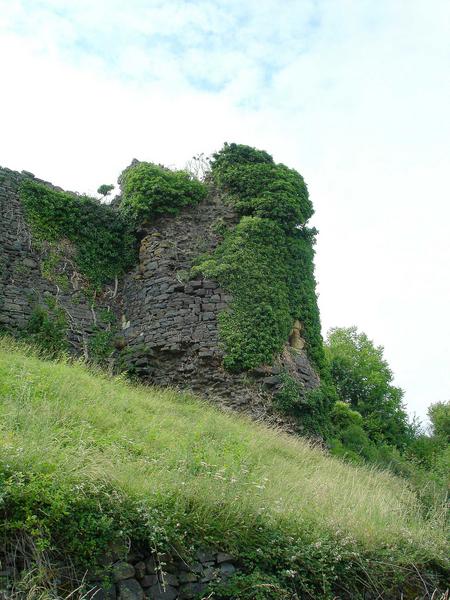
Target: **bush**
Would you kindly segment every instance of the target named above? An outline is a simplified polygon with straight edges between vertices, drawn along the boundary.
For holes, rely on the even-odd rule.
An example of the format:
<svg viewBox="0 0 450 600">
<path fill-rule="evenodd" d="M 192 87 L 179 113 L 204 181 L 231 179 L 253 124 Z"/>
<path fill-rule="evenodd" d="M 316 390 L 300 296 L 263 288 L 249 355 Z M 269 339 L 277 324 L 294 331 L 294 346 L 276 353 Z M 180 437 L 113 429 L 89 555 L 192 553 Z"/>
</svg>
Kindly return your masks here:
<svg viewBox="0 0 450 600">
<path fill-rule="evenodd" d="M 21 335 L 25 339 L 33 344 L 39 349 L 40 353 L 50 358 L 55 358 L 59 357 L 68 350 L 67 331 L 67 319 L 63 310 L 54 302 L 45 305 L 37 305 L 33 310 L 29 320 Z"/>
<path fill-rule="evenodd" d="M 328 438 L 331 428 L 330 417 L 330 408 L 337 397 L 334 388 L 329 384 L 322 382 L 318 388 L 308 390 L 287 373 L 281 375 L 282 384 L 280 388 L 276 393 L 274 397 L 274 406 L 278 410 L 295 418 L 302 433 L 310 437 L 314 437 Z"/>
<path fill-rule="evenodd" d="M 212 173 L 216 183 L 229 193 L 237 212 L 242 215 L 251 215 L 271 219 L 276 221 L 288 230 L 305 223 L 313 215 L 313 210 L 306 185 L 301 175 L 296 171 L 281 164 L 275 164 L 272 158 L 267 153 L 247 147 L 234 144 L 226 145 L 223 150 L 214 155 L 214 160 L 212 164 Z"/>
<path fill-rule="evenodd" d="M 147 162 L 138 162 L 124 170 L 119 179 L 122 189 L 123 196 L 119 206 L 121 213 L 132 220 L 134 224 L 144 224 L 161 215 L 176 215 L 183 207 L 196 204 L 206 197 L 207 187 L 185 171 L 173 171 L 167 168 Z"/>
</svg>

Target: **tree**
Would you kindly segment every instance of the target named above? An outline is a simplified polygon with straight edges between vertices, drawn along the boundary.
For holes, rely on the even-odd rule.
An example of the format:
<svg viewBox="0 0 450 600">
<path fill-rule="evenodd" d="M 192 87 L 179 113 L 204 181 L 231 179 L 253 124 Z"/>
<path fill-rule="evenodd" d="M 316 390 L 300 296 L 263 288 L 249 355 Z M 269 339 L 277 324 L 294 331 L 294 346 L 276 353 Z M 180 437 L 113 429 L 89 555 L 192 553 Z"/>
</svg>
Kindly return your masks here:
<svg viewBox="0 0 450 600">
<path fill-rule="evenodd" d="M 432 427 L 433 435 L 448 445 L 450 442 L 450 401 L 445 402 L 438 402 L 430 405 L 428 412 Z"/>
<path fill-rule="evenodd" d="M 103 184 L 98 188 L 97 193 L 103 196 L 104 200 L 108 194 L 113 190 L 115 186 L 111 184 Z"/>
<path fill-rule="evenodd" d="M 412 436 L 412 430 L 402 403 L 403 390 L 392 384 L 393 374 L 383 356 L 383 347 L 375 345 L 364 333 L 359 333 L 356 327 L 336 328 L 330 330 L 325 346 L 325 350 L 330 364 L 332 378 L 340 398 L 362 415 L 364 429 L 372 441 L 378 444 L 385 443 L 402 448 L 409 442 Z"/>
</svg>

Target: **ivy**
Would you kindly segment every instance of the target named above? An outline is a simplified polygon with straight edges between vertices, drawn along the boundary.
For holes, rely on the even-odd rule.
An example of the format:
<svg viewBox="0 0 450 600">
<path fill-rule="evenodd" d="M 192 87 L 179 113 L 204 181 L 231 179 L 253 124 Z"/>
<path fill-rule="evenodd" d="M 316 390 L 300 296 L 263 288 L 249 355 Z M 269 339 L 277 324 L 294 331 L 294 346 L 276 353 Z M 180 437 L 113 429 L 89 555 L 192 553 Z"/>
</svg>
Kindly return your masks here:
<svg viewBox="0 0 450 600">
<path fill-rule="evenodd" d="M 242 215 L 253 215 L 277 221 L 284 228 L 289 230 L 307 221 L 313 215 L 313 209 L 303 177 L 296 171 L 282 164 L 275 164 L 272 158 L 266 152 L 256 150 L 246 146 L 235 144 L 226 144 L 220 152 L 215 154 L 212 166 L 212 171 L 215 182 L 227 192 L 237 212 Z"/>
<path fill-rule="evenodd" d="M 277 165 L 266 152 L 235 144 L 225 144 L 224 148 L 212 158 L 212 176 L 217 186 L 223 190 L 242 218 L 235 228 L 224 232 L 223 241 L 211 255 L 201 257 L 192 272 L 216 279 L 234 297 L 230 308 L 219 315 L 220 334 L 225 349 L 224 366 L 231 371 L 249 370 L 262 364 L 270 364 L 286 343 L 294 321 L 298 319 L 302 322 L 308 355 L 321 373 L 326 371 L 315 287 L 313 257 L 316 231 L 307 227 L 306 222 L 313 213 L 306 186 L 301 175 L 283 165 Z"/>
<path fill-rule="evenodd" d="M 207 196 L 207 186 L 194 178 L 187 171 L 174 171 L 162 166 L 146 162 L 136 162 L 123 171 L 119 179 L 122 189 L 122 197 L 119 207 L 119 211 L 137 225 L 150 222 L 156 217 L 162 215 L 177 215 L 183 207 L 196 204 Z"/>
<path fill-rule="evenodd" d="M 25 208 L 27 219 L 31 226 L 34 237 L 38 242 L 59 242 L 66 240 L 73 244 L 75 251 L 74 261 L 79 271 L 87 280 L 89 286 L 98 290 L 102 285 L 120 275 L 132 265 L 135 259 L 135 239 L 125 218 L 109 207 L 89 197 L 63 192 L 32 180 L 24 180 L 20 189 L 20 197 Z"/>
</svg>

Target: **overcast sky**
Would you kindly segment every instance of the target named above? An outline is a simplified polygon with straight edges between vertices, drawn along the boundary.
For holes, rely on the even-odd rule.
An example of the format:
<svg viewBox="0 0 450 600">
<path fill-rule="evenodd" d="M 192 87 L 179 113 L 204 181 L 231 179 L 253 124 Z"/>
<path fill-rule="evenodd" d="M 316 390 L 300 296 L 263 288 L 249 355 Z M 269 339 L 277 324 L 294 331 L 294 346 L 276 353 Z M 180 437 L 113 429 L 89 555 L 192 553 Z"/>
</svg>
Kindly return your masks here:
<svg viewBox="0 0 450 600">
<path fill-rule="evenodd" d="M 100 184 L 115 182 L 119 173 L 134 157 L 182 168 L 193 154 L 214 152 L 226 141 L 250 144 L 269 151 L 275 159 L 299 170 L 306 179 L 316 211 L 313 221 L 319 231 L 316 264 L 323 332 L 334 326 L 356 325 L 384 349 L 398 385 L 405 389 L 408 410 L 424 418 L 429 403 L 449 399 L 449 323 L 450 31 L 450 0 L 21 0 L 0 0 L 0 165 L 19 170 L 26 169 L 65 188 L 92 194 Z"/>
</svg>

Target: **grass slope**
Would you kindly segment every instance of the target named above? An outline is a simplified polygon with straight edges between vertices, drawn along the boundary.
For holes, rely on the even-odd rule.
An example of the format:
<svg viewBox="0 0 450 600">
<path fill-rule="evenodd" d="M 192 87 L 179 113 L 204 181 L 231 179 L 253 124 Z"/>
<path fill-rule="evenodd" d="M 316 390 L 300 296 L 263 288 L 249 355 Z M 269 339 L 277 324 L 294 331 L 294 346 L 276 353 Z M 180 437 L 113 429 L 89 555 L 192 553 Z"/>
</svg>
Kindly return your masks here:
<svg viewBox="0 0 450 600">
<path fill-rule="evenodd" d="M 394 597 L 399 584 L 406 597 L 413 597 L 419 587 L 443 585 L 447 550 L 442 514 L 438 509 L 425 517 L 418 500 L 404 482 L 386 473 L 345 464 L 306 443 L 234 415 L 225 414 L 191 396 L 174 391 L 137 386 L 92 370 L 80 363 L 46 362 L 4 339 L 0 343 L 0 507 L 4 512 L 3 535 L 11 539 L 20 531 L 44 551 L 69 554 L 72 560 L 91 561 L 110 544 L 132 542 L 188 555 L 196 542 L 215 546 L 239 556 L 250 577 L 275 582 L 271 592 L 248 592 L 222 597 L 263 598 L 314 597 L 360 597 L 367 588 L 383 597 Z"/>
</svg>

